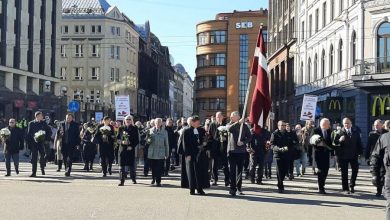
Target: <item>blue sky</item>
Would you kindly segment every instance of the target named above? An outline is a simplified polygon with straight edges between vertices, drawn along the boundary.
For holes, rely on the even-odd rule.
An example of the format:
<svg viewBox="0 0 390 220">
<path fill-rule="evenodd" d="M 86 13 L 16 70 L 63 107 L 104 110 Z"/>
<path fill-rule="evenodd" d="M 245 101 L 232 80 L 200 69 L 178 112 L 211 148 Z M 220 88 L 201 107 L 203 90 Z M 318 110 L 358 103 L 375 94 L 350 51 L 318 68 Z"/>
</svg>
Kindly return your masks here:
<svg viewBox="0 0 390 220">
<path fill-rule="evenodd" d="M 262 7 L 267 9 L 268 5 L 268 0 L 184 0 L 180 1 L 176 0 L 106 0 L 112 5 L 116 6 L 137 24 L 143 24 L 146 20 L 150 20 L 151 29 L 159 38 L 162 44 L 169 47 L 171 55 L 175 58 L 175 63 L 182 63 L 192 78 L 195 74 L 196 62 L 196 24 L 202 21 L 214 19 L 216 14 L 223 12 L 231 12 L 234 10 L 256 10 Z"/>
</svg>

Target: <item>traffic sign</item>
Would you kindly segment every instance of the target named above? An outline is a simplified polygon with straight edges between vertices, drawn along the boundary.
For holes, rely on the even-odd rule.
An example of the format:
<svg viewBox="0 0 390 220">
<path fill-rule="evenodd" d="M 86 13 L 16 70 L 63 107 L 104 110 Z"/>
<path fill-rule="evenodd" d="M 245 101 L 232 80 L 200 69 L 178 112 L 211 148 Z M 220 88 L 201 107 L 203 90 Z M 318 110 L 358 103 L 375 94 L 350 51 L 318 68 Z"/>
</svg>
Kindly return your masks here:
<svg viewBox="0 0 390 220">
<path fill-rule="evenodd" d="M 74 112 L 75 112 L 79 111 L 80 107 L 80 106 L 79 102 L 75 101 L 71 101 L 68 105 L 68 107 L 69 111 Z"/>
</svg>

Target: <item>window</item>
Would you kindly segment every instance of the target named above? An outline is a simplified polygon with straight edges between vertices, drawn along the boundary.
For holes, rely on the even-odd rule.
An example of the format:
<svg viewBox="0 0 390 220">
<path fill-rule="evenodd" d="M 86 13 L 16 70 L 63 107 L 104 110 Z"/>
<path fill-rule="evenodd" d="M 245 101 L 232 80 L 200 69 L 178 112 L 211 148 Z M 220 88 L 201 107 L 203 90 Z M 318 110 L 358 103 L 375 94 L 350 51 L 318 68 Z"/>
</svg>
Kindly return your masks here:
<svg viewBox="0 0 390 220">
<path fill-rule="evenodd" d="M 76 34 L 80 32 L 80 29 L 78 25 L 75 25 L 74 27 L 74 31 Z"/>
<path fill-rule="evenodd" d="M 90 92 L 90 97 L 89 101 L 90 103 L 94 103 L 95 97 L 95 92 L 96 91 L 92 90 Z"/>
<path fill-rule="evenodd" d="M 66 67 L 61 67 L 60 75 L 60 79 L 62 80 L 66 80 L 66 74 L 67 76 L 66 71 Z"/>
<path fill-rule="evenodd" d="M 344 9 L 344 1 L 346 0 L 339 0 L 339 14 L 341 15 Z"/>
<path fill-rule="evenodd" d="M 103 26 L 99 25 L 97 27 L 97 32 L 100 33 L 102 32 L 102 27 Z"/>
<path fill-rule="evenodd" d="M 390 67 L 390 24 L 389 22 L 385 22 L 379 26 L 377 34 L 377 55 L 378 59 L 377 64 L 378 62 L 378 67 L 377 67 L 379 72 L 386 70 L 386 73 Z"/>
<path fill-rule="evenodd" d="M 207 100 L 202 99 L 198 99 L 197 102 L 198 106 L 198 110 L 207 110 L 206 101 Z"/>
<path fill-rule="evenodd" d="M 75 50 L 76 48 L 75 55 L 77 57 L 82 57 L 83 55 L 83 45 L 75 45 Z"/>
<path fill-rule="evenodd" d="M 110 50 L 111 48 L 110 52 L 112 60 L 113 59 L 115 58 L 115 46 L 111 45 Z"/>
<path fill-rule="evenodd" d="M 116 28 L 113 26 L 112 25 L 111 30 L 112 35 L 115 35 L 116 33 Z"/>
<path fill-rule="evenodd" d="M 100 46 L 98 45 L 92 45 L 92 52 L 91 50 L 92 54 L 92 57 L 99 57 L 100 56 L 99 51 Z"/>
<path fill-rule="evenodd" d="M 357 53 L 356 55 L 357 50 L 356 52 L 357 45 L 356 38 L 356 33 L 357 32 L 353 31 L 352 36 L 352 42 L 351 40 L 352 48 L 352 65 L 353 67 L 356 63 Z"/>
<path fill-rule="evenodd" d="M 116 31 L 117 36 L 118 36 L 122 35 L 120 33 L 120 27 L 118 27 L 117 26 Z"/>
<path fill-rule="evenodd" d="M 303 84 L 304 68 L 303 62 L 301 62 L 300 71 L 300 75 L 298 77 L 298 81 L 301 86 Z"/>
<path fill-rule="evenodd" d="M 209 57 L 209 66 L 223 66 L 225 65 L 225 61 L 226 55 L 224 54 L 210 54 Z"/>
<path fill-rule="evenodd" d="M 248 34 L 242 34 L 240 35 L 239 50 L 239 61 L 240 59 L 239 69 L 239 111 L 242 112 L 244 106 L 247 87 L 248 87 L 248 68 L 249 48 L 249 39 Z"/>
<path fill-rule="evenodd" d="M 335 7 L 334 0 L 331 0 L 330 10 L 331 16 L 330 15 L 332 22 L 334 19 L 334 13 Z"/>
<path fill-rule="evenodd" d="M 77 90 L 74 90 L 74 100 L 83 100 L 84 96 L 84 91 L 79 89 L 75 89 Z"/>
<path fill-rule="evenodd" d="M 319 9 L 316 9 L 315 14 L 315 28 L 314 32 L 317 33 L 319 28 Z"/>
<path fill-rule="evenodd" d="M 82 25 L 80 27 L 80 33 L 83 34 L 85 33 L 85 27 L 86 26 Z"/>
<path fill-rule="evenodd" d="M 203 67 L 207 66 L 206 57 L 208 56 L 204 55 L 198 55 L 197 58 L 197 67 Z"/>
<path fill-rule="evenodd" d="M 64 25 L 62 29 L 62 33 L 64 34 L 68 34 L 69 30 L 69 29 L 68 25 Z"/>
<path fill-rule="evenodd" d="M 301 41 L 304 41 L 305 37 L 305 26 L 304 28 L 305 23 L 303 22 L 302 21 L 301 28 Z"/>
<path fill-rule="evenodd" d="M 322 51 L 321 60 L 321 78 L 324 78 L 325 76 L 325 50 Z"/>
<path fill-rule="evenodd" d="M 314 62 L 313 65 L 314 63 L 313 76 L 313 81 L 316 81 L 318 76 L 318 61 L 317 54 L 315 54 Z"/>
<path fill-rule="evenodd" d="M 311 64 L 311 58 L 308 59 L 308 64 L 307 69 L 308 67 L 307 72 L 307 78 L 306 83 L 310 83 L 311 81 L 311 66 L 312 62 Z"/>
<path fill-rule="evenodd" d="M 207 81 L 206 77 L 198 77 L 197 80 L 197 89 L 200 89 L 207 88 Z"/>
<path fill-rule="evenodd" d="M 342 39 L 340 39 L 339 44 L 339 70 L 340 72 L 343 68 L 343 43 Z"/>
<path fill-rule="evenodd" d="M 120 46 L 117 46 L 116 49 L 116 58 L 119 59 L 120 59 Z"/>
<path fill-rule="evenodd" d="M 217 76 L 216 79 L 216 88 L 225 88 L 225 76 Z"/>
<path fill-rule="evenodd" d="M 82 73 L 83 72 L 83 68 L 81 67 L 77 67 L 75 68 L 74 69 L 74 79 L 77 80 L 83 80 Z"/>
<path fill-rule="evenodd" d="M 333 45 L 330 46 L 329 57 L 329 73 L 331 76 L 334 72 L 334 50 Z"/>
<path fill-rule="evenodd" d="M 204 32 L 205 33 L 199 33 L 198 36 L 198 44 L 199 46 L 208 44 L 208 33 Z"/>
<path fill-rule="evenodd" d="M 66 57 L 66 45 L 61 45 L 61 57 Z"/>
<path fill-rule="evenodd" d="M 100 68 L 98 67 L 92 67 L 91 70 L 91 80 L 99 80 L 99 77 L 100 73 L 99 75 L 100 71 Z"/>
<path fill-rule="evenodd" d="M 322 27 L 324 28 L 327 23 L 327 19 L 326 21 L 327 17 L 327 4 L 325 1 L 323 4 L 323 12 L 322 21 L 323 19 Z"/>
<path fill-rule="evenodd" d="M 312 35 L 312 15 L 309 15 L 309 22 L 308 33 L 308 37 L 311 37 Z"/>
<path fill-rule="evenodd" d="M 210 43 L 213 44 L 218 44 L 225 43 L 226 41 L 226 31 L 214 31 L 210 32 Z"/>
<path fill-rule="evenodd" d="M 209 99 L 209 110 L 217 110 L 218 104 L 218 100 L 216 99 Z"/>
<path fill-rule="evenodd" d="M 97 32 L 97 27 L 94 25 L 92 25 L 91 28 L 91 33 L 94 34 Z"/>
<path fill-rule="evenodd" d="M 116 82 L 119 82 L 120 78 L 120 72 L 119 68 L 116 68 L 116 72 L 115 79 L 116 77 Z"/>
<path fill-rule="evenodd" d="M 115 68 L 111 68 L 110 80 L 113 81 L 115 80 Z"/>
</svg>

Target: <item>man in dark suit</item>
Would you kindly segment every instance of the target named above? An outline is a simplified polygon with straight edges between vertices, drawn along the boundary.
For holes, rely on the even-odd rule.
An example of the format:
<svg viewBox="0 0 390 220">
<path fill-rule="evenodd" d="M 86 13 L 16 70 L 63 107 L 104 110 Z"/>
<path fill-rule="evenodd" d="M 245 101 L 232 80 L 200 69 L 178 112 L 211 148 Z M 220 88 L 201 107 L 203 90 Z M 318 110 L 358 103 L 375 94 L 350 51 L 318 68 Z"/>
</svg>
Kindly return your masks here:
<svg viewBox="0 0 390 220">
<path fill-rule="evenodd" d="M 331 127 L 329 119 L 325 118 L 320 121 L 320 127 L 315 128 L 312 132 L 311 136 L 315 135 L 319 135 L 321 138 L 313 145 L 315 148 L 315 160 L 317 164 L 318 172 L 317 171 L 318 177 L 319 194 L 326 194 L 325 189 L 325 184 L 329 169 L 330 159 L 329 161 L 330 154 L 333 156 L 331 134 L 332 134 Z"/>
<path fill-rule="evenodd" d="M 16 127 L 16 120 L 12 118 L 9 120 L 9 124 L 8 129 L 10 130 L 11 134 L 6 140 L 1 140 L 0 138 L 0 143 L 3 142 L 4 144 L 4 153 L 6 168 L 7 172 L 5 176 L 10 176 L 11 174 L 11 157 L 13 161 L 16 174 L 19 174 L 19 151 L 23 149 L 24 140 L 23 133 L 22 129 Z"/>
<path fill-rule="evenodd" d="M 354 189 L 359 167 L 358 158 L 363 154 L 363 149 L 361 140 L 360 135 L 356 130 L 352 129 L 352 121 L 348 118 L 344 118 L 343 123 L 344 127 L 336 134 L 334 139 L 334 143 L 337 147 L 336 148 L 336 154 L 338 157 L 341 169 L 342 177 L 342 184 L 343 192 L 346 194 L 354 193 L 355 191 Z M 348 167 L 349 163 L 351 165 L 352 173 L 351 179 L 350 184 L 348 187 Z"/>
<path fill-rule="evenodd" d="M 45 171 L 44 169 L 46 165 L 45 156 L 44 142 L 46 141 L 50 141 L 51 135 L 51 130 L 50 128 L 43 119 L 44 119 L 43 114 L 43 113 L 39 111 L 35 113 L 35 120 L 29 122 L 27 130 L 26 139 L 29 149 L 30 147 L 31 153 L 32 173 L 29 177 L 36 177 L 37 168 L 38 154 L 39 152 L 40 162 L 40 166 L 42 174 L 43 175 L 45 175 Z M 35 134 L 40 131 L 45 131 L 45 141 L 41 142 L 37 142 L 34 138 Z"/>
<path fill-rule="evenodd" d="M 66 164 L 66 169 L 65 176 L 70 176 L 71 171 L 72 167 L 72 162 L 76 148 L 76 147 L 80 145 L 80 132 L 78 124 L 74 122 L 74 118 L 72 114 L 68 113 L 66 116 L 66 120 L 65 121 L 61 123 L 64 133 L 62 137 L 62 145 L 61 152 L 63 156 L 64 163 Z"/>
</svg>

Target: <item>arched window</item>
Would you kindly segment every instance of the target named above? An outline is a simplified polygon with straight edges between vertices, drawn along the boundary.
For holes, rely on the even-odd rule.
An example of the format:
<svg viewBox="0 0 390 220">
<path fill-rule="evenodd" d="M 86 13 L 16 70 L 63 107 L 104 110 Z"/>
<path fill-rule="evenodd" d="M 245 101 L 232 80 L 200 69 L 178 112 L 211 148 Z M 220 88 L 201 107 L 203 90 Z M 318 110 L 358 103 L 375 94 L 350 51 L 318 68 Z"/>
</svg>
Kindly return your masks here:
<svg viewBox="0 0 390 220">
<path fill-rule="evenodd" d="M 333 45 L 330 46 L 329 57 L 329 75 L 332 75 L 334 72 L 334 50 Z"/>
<path fill-rule="evenodd" d="M 321 61 L 321 78 L 324 78 L 325 76 L 325 50 L 322 50 Z"/>
<path fill-rule="evenodd" d="M 339 41 L 339 58 L 338 56 L 339 60 L 338 64 L 339 68 L 338 71 L 341 71 L 343 68 L 343 42 L 341 38 Z"/>
<path fill-rule="evenodd" d="M 353 30 L 351 43 L 352 45 L 351 51 L 352 57 L 352 65 L 353 67 L 356 63 L 356 58 L 357 56 L 356 51 L 357 53 L 356 48 L 357 44 L 356 39 L 356 32 L 354 31 Z"/>
<path fill-rule="evenodd" d="M 378 27 L 377 40 L 377 47 L 378 67 L 378 72 L 382 72 L 385 69 L 389 69 L 390 67 L 390 23 L 388 22 L 384 22 L 386 23 L 381 24 L 379 28 Z"/>
<path fill-rule="evenodd" d="M 318 61 L 317 54 L 315 54 L 314 62 L 313 65 L 314 63 L 313 76 L 313 81 L 316 81 L 318 77 L 318 70 L 317 65 L 318 67 Z"/>
<path fill-rule="evenodd" d="M 307 79 L 306 83 L 310 83 L 311 81 L 311 58 L 309 58 L 308 61 L 308 66 L 307 75 Z"/>
</svg>

